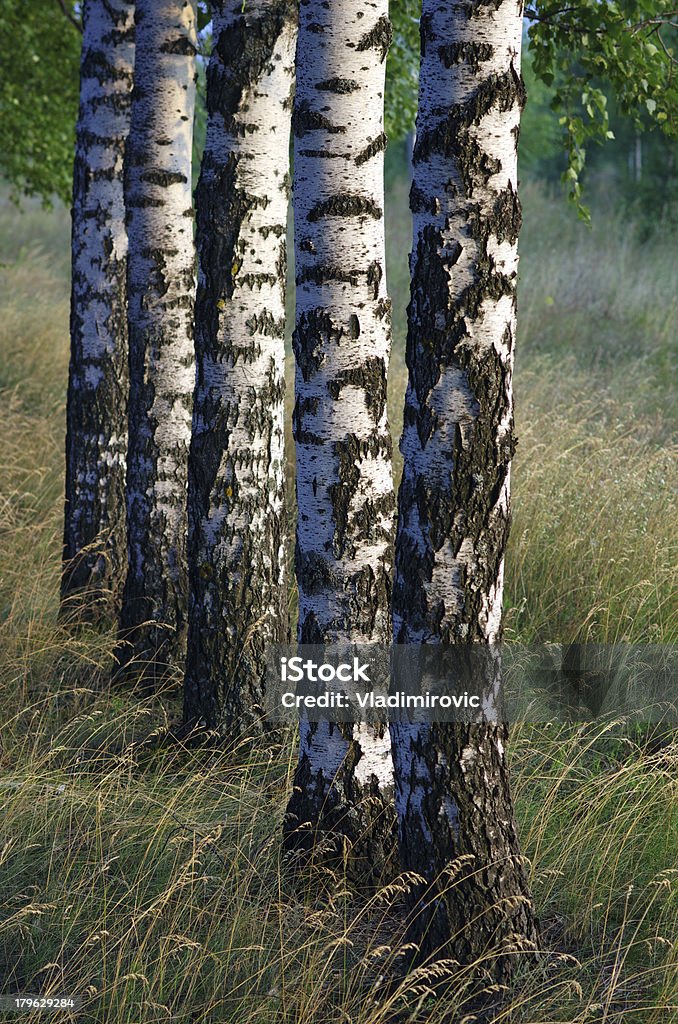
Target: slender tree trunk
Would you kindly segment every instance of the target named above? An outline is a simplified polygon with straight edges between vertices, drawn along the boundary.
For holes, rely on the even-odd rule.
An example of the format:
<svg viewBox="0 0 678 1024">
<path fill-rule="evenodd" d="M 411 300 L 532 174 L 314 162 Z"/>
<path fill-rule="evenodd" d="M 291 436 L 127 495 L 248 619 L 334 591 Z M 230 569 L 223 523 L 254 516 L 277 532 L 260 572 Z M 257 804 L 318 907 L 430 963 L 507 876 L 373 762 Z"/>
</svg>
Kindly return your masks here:
<svg viewBox="0 0 678 1024">
<path fill-rule="evenodd" d="M 197 373 L 189 470 L 189 635 L 183 706 L 186 722 L 202 721 L 231 735 L 260 728 L 266 645 L 287 640 L 287 595 L 285 556 L 284 443 L 286 230 L 289 186 L 289 146 L 297 23 L 297 0 L 249 0 L 245 7 L 228 0 L 213 3 L 213 51 L 207 78 L 208 127 L 197 197 L 199 276 L 196 310 L 196 351 Z"/>
<path fill-rule="evenodd" d="M 63 617 L 96 620 L 114 615 L 122 586 L 126 561 L 124 508 L 127 425 L 127 341 L 126 276 L 127 245 L 122 178 L 123 157 L 128 131 L 134 57 L 134 4 L 125 0 L 112 0 L 106 5 L 85 0 L 82 11 L 83 23 L 79 117 L 77 122 L 72 217 L 71 353 L 67 401 L 66 490 L 64 533 L 64 563 L 61 592 Z"/>
<path fill-rule="evenodd" d="M 385 60 L 391 37 L 387 0 L 312 1 L 301 4 L 294 119 L 294 194 L 297 306 L 294 345 L 296 364 L 294 434 L 296 443 L 298 515 L 296 569 L 299 591 L 299 641 L 303 643 L 386 642 L 390 634 L 390 576 L 394 501 L 391 466 L 391 444 L 386 414 L 386 380 L 390 346 L 390 306 L 385 287 L 383 201 L 383 101 Z M 328 857 L 350 857 L 349 871 L 379 876 L 391 852 L 394 819 L 388 800 L 393 787 L 388 731 L 326 724 L 302 726 L 299 762 L 286 822 L 287 846 L 309 850 L 323 833 L 322 849 Z"/>
<path fill-rule="evenodd" d="M 642 168 L 643 164 L 642 153 L 642 137 L 640 132 L 636 132 L 634 150 L 634 177 L 637 184 L 641 183 L 642 177 Z"/>
<path fill-rule="evenodd" d="M 129 440 L 127 479 L 128 568 L 120 621 L 122 662 L 135 658 L 136 669 L 149 680 L 174 666 L 183 666 L 186 635 L 186 503 L 188 454 L 194 374 L 193 327 L 195 261 L 191 189 L 191 155 L 195 92 L 195 3 L 182 0 L 136 0 L 136 63 L 130 132 L 125 161 L 125 191 L 129 244 L 128 279 L 130 371 Z"/>
<path fill-rule="evenodd" d="M 517 143 L 524 92 L 520 76 L 521 6 L 514 1 L 445 4 L 422 0 L 420 93 L 411 205 L 415 219 L 407 356 L 409 372 L 402 443 L 404 473 L 400 490 L 394 590 L 394 633 L 398 644 L 486 644 L 484 698 L 491 701 L 497 692 L 501 669 L 496 643 L 500 638 L 504 554 L 509 523 L 509 471 L 514 448 L 512 380 L 520 209 L 517 193 Z M 402 864 L 426 878 L 414 928 L 425 953 L 440 950 L 467 963 L 486 957 L 482 966 L 496 979 L 508 980 L 517 960 L 510 954 L 536 940 L 535 922 L 516 832 L 505 757 L 505 726 L 430 724 L 423 726 L 391 725 Z"/>
</svg>

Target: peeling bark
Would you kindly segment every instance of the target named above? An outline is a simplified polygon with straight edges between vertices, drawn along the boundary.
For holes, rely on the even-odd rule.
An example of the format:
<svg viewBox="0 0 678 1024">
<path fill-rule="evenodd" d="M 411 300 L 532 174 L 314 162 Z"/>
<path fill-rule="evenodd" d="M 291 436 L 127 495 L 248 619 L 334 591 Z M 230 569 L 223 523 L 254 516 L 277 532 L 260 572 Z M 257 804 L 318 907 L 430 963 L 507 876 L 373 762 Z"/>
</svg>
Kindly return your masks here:
<svg viewBox="0 0 678 1024">
<path fill-rule="evenodd" d="M 150 680 L 172 668 L 183 667 L 186 637 L 186 509 L 187 467 L 194 379 L 193 316 L 195 282 L 191 182 L 191 152 L 195 94 L 195 3 L 182 0 L 136 0 L 136 61 L 130 133 L 125 158 L 125 195 L 129 244 L 128 275 L 128 316 L 130 360 L 129 435 L 127 481 L 128 567 L 120 619 L 120 660 L 127 669 Z"/>
<path fill-rule="evenodd" d="M 124 503 L 127 436 L 127 336 L 126 283 L 127 240 L 122 179 L 123 158 L 129 123 L 134 55 L 134 4 L 125 0 L 113 0 L 105 5 L 88 0 L 83 5 L 83 40 L 80 77 L 80 107 L 76 133 L 72 218 L 71 347 L 67 404 L 66 471 L 63 566 L 61 589 L 62 615 L 69 620 L 103 621 L 116 613 L 126 565 Z"/>
<path fill-rule="evenodd" d="M 497 646 L 500 636 L 504 555 L 509 524 L 510 461 L 514 450 L 512 380 L 520 207 L 517 195 L 517 142 L 524 92 L 520 76 L 521 6 L 512 0 L 441 4 L 424 0 L 421 22 L 421 75 L 411 203 L 415 221 L 407 352 L 409 374 L 402 441 L 404 472 L 400 490 L 394 589 L 394 632 L 397 643 L 487 644 L 483 701 L 495 701 L 502 672 Z M 516 832 L 505 757 L 506 731 L 504 726 L 431 724 L 424 726 L 391 725 L 402 863 L 428 880 L 420 891 L 413 933 L 425 954 L 435 952 L 469 963 L 488 956 L 482 967 L 496 980 L 508 981 L 522 949 L 530 949 L 536 938 L 536 925 Z"/>
<path fill-rule="evenodd" d="M 286 228 L 289 186 L 289 143 L 298 13 L 296 0 L 249 0 L 244 9 L 231 1 L 213 3 L 214 46 L 207 77 L 208 126 L 205 152 L 196 196 L 199 273 L 196 313 L 197 374 L 189 468 L 189 623 L 187 667 L 184 688 L 184 714 L 187 722 L 200 722 L 231 735 L 260 729 L 267 644 L 287 641 L 287 583 L 285 567 L 284 423 Z"/>
<path fill-rule="evenodd" d="M 387 642 L 390 635 L 390 578 L 394 501 L 391 465 L 391 443 L 386 414 L 386 382 L 390 345 L 390 305 L 385 289 L 383 201 L 383 102 L 385 59 L 391 35 L 386 1 L 342 0 L 331 4 L 312 0 L 301 4 L 294 117 L 295 151 L 294 189 L 297 314 L 293 343 L 296 359 L 294 433 L 296 445 L 298 514 L 296 571 L 299 588 L 299 641 L 303 643 Z M 323 723 L 302 725 L 299 760 L 285 826 L 286 846 L 347 864 L 349 872 L 369 881 L 389 871 L 393 837 L 392 778 L 388 730 Z"/>
</svg>

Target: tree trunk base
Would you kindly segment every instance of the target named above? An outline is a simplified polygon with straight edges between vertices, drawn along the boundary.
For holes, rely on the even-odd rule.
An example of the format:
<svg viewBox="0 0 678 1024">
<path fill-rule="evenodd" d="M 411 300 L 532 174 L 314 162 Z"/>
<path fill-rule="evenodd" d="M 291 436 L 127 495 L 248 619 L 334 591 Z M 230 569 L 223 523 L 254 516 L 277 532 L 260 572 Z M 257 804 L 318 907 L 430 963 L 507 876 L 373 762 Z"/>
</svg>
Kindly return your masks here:
<svg viewBox="0 0 678 1024">
<path fill-rule="evenodd" d="M 283 825 L 283 846 L 289 855 L 289 863 L 296 868 L 321 867 L 333 870 L 361 891 L 370 892 L 391 881 L 398 872 L 397 847 L 397 821 L 393 803 L 375 786 L 363 786 L 361 792 L 355 792 L 358 784 L 350 771 L 341 772 L 329 786 L 321 773 L 314 774 L 309 764 L 303 758 L 296 771 L 294 786 Z"/>
</svg>

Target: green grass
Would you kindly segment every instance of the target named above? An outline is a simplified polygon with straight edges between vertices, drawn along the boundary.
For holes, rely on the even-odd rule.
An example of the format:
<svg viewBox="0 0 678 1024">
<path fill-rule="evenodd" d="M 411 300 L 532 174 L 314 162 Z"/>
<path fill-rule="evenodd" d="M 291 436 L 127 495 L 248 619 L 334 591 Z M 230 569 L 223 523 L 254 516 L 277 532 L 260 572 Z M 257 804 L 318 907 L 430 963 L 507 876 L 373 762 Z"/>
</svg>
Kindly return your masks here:
<svg viewBox="0 0 678 1024">
<path fill-rule="evenodd" d="M 197 752 L 155 743 L 178 708 L 178 687 L 143 702 L 106 692 L 113 637 L 84 633 L 72 638 L 57 622 L 68 308 L 67 217 L 31 208 L 21 216 L 6 204 L 0 207 L 0 381 L 3 443 L 0 452 L 0 854 L 0 992 L 72 993 L 84 999 L 83 1010 L 60 1019 L 127 1024 L 167 1021 L 245 1024 L 368 1024 L 461 1022 L 476 984 L 470 973 L 451 967 L 452 984 L 440 999 L 425 971 L 387 991 L 379 979 L 396 970 L 403 950 L 400 905 L 407 878 L 364 903 L 331 874 L 296 883 L 277 843 L 294 747 Z M 507 566 L 506 624 L 510 637 L 522 640 L 614 639 L 676 641 L 676 608 L 669 589 L 675 558 L 675 452 L 672 445 L 671 347 L 677 300 L 671 289 L 670 241 L 657 231 L 641 244 L 635 228 L 601 206 L 591 232 L 571 219 L 560 201 L 531 186 L 525 190 L 519 349 L 516 377 L 518 448 L 514 477 L 514 524 Z M 678 1018 L 678 905 L 676 884 L 678 747 L 638 744 L 611 723 L 582 726 L 523 726 L 513 731 L 511 754 L 517 810 L 547 954 L 493 1017 L 497 1024 L 669 1024 Z M 409 228 L 403 183 L 396 183 L 389 220 L 390 285 L 396 306 L 391 412 L 397 434 L 404 381 L 403 337 Z"/>
</svg>

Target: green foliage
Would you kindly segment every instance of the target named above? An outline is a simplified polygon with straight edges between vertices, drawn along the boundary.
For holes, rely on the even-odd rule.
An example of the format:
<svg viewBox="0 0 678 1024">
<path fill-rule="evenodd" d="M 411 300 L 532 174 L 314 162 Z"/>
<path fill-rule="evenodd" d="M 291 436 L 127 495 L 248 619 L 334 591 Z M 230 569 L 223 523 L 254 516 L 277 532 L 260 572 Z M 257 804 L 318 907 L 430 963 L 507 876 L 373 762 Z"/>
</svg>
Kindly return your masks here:
<svg viewBox="0 0 678 1024">
<path fill-rule="evenodd" d="M 536 0 L 535 4 L 527 9 L 529 46 L 535 75 L 545 84 L 553 87 L 552 107 L 558 115 L 568 160 L 564 177 L 572 199 L 585 219 L 590 215 L 582 202 L 582 176 L 588 143 L 614 139 L 609 117 L 610 100 L 614 99 L 621 113 L 631 119 L 638 132 L 653 124 L 672 136 L 677 134 L 678 84 L 674 55 L 676 28 L 665 0 L 579 0 L 576 5 L 562 7 L 558 0 Z"/>
<path fill-rule="evenodd" d="M 664 131 L 651 130 L 646 122 L 643 131 L 638 131 L 633 118 L 621 112 L 614 95 L 607 105 L 609 129 L 614 137 L 602 144 L 588 147 L 582 180 L 587 197 L 602 191 L 614 191 L 616 203 L 624 207 L 624 215 L 632 218 L 643 238 L 649 238 L 659 225 L 674 224 L 678 218 L 678 178 L 675 173 L 678 145 L 677 139 Z M 527 90 L 527 103 L 521 121 L 519 168 L 521 183 L 528 181 L 557 182 L 567 166 L 567 152 L 563 144 L 563 134 L 552 108 L 554 96 L 562 81 L 560 74 L 552 85 L 547 85 L 535 75 L 531 51 L 526 46 L 523 50 L 522 70 Z"/>
<path fill-rule="evenodd" d="M 678 177 L 675 169 L 678 156 L 678 140 L 662 131 L 639 132 L 631 119 L 620 114 L 613 100 L 610 105 L 610 125 L 615 137 L 603 147 L 599 146 L 590 151 L 587 160 L 587 170 L 591 179 L 612 182 L 618 187 L 626 215 L 642 226 L 642 238 L 648 238 L 658 225 L 675 227 L 678 222 Z"/>
<path fill-rule="evenodd" d="M 55 195 L 70 203 L 75 125 L 78 110 L 80 34 L 73 23 L 56 0 L 31 0 L 31 4 L 17 4 L 15 0 L 0 0 L 0 174 L 10 182 L 15 199 L 21 194 L 38 196 L 47 204 Z"/>
</svg>

